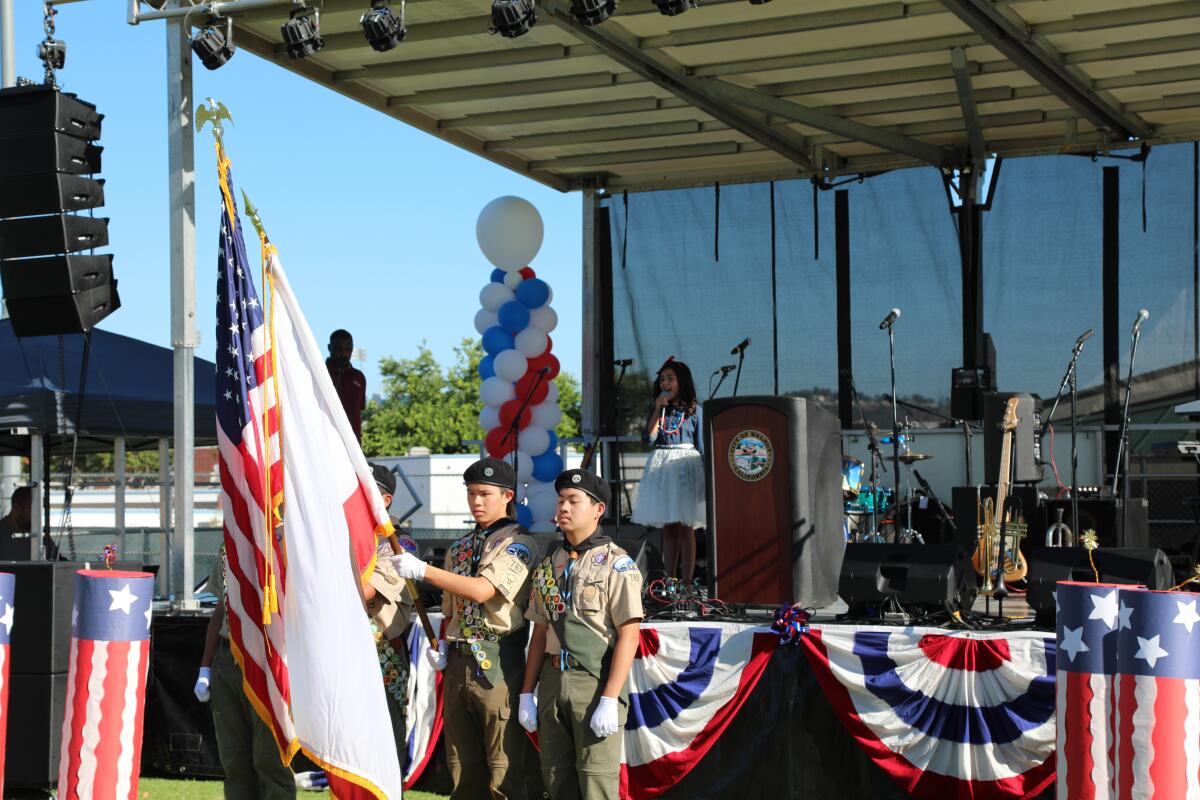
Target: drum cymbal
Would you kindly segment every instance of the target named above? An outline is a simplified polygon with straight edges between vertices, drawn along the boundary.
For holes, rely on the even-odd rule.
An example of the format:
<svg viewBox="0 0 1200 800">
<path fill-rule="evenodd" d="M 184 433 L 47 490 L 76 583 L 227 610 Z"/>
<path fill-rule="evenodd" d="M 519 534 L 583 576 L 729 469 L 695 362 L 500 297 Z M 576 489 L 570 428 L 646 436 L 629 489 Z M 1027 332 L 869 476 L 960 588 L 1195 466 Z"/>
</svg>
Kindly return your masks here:
<svg viewBox="0 0 1200 800">
<path fill-rule="evenodd" d="M 909 465 L 916 462 L 933 458 L 933 455 L 913 452 L 899 454 L 899 462 Z"/>
</svg>

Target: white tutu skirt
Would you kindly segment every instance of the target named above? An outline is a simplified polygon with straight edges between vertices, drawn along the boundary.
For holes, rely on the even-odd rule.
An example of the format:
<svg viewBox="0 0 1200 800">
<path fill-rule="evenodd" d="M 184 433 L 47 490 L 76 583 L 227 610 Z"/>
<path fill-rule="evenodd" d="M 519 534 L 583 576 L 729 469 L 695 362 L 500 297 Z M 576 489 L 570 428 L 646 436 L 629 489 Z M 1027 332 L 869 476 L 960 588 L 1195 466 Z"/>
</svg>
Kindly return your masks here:
<svg viewBox="0 0 1200 800">
<path fill-rule="evenodd" d="M 645 467 L 638 490 L 632 517 L 633 523 L 657 527 L 669 524 L 682 524 L 695 528 L 705 526 L 705 485 L 702 455 L 695 448 L 661 448 L 654 451 Z"/>
</svg>

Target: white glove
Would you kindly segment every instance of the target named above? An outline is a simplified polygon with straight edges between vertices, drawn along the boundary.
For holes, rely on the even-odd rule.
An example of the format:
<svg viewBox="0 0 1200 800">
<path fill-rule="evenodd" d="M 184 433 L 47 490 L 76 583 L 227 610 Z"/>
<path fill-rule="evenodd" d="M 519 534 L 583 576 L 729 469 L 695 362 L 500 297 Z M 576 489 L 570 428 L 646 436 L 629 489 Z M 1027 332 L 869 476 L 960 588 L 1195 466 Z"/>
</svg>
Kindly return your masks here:
<svg viewBox="0 0 1200 800">
<path fill-rule="evenodd" d="M 619 726 L 618 719 L 618 702 L 616 698 L 601 696 L 598 706 L 591 719 L 590 724 L 591 729 L 597 737 L 605 738 L 617 732 Z"/>
<path fill-rule="evenodd" d="M 391 561 L 393 568 L 402 579 L 420 580 L 424 578 L 427 564 L 407 551 L 391 557 Z"/>
<path fill-rule="evenodd" d="M 193 690 L 195 695 L 199 701 L 205 703 L 209 702 L 211 695 L 210 687 L 212 672 L 211 667 L 201 667 Z"/>
<path fill-rule="evenodd" d="M 528 732 L 532 733 L 536 732 L 538 726 L 537 713 L 537 703 L 536 696 L 531 693 L 521 693 L 519 699 L 519 722 Z"/>
<path fill-rule="evenodd" d="M 427 660 L 434 669 L 439 672 L 445 669 L 447 662 L 447 645 L 446 641 L 440 640 L 437 649 L 430 647 L 425 648 L 425 655 Z"/>
</svg>

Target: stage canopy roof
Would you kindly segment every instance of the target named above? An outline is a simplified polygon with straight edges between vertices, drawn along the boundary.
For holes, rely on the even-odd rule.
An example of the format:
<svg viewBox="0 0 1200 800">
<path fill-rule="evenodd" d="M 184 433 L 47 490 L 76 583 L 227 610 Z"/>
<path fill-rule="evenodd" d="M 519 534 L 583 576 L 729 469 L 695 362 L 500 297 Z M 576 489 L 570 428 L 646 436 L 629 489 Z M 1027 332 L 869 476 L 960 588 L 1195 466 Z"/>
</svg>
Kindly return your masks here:
<svg viewBox="0 0 1200 800">
<path fill-rule="evenodd" d="M 407 0 L 407 39 L 390 52 L 377 53 L 366 43 L 358 21 L 370 0 L 324 0 L 320 20 L 325 48 L 306 60 L 289 60 L 278 29 L 289 9 L 288 2 L 244 1 L 217 4 L 235 20 L 235 44 L 403 121 L 550 186 L 569 191 L 590 186 L 633 190 L 877 171 L 931 163 L 949 166 L 997 155 L 1085 152 L 1200 138 L 1200 5 L 1193 0 L 920 0 L 913 2 L 779 0 L 757 6 L 744 0 L 709 0 L 679 16 L 662 16 L 650 0 L 625 0 L 604 24 L 589 28 L 573 20 L 567 0 L 537 0 L 539 22 L 528 34 L 513 40 L 489 34 L 490 0 Z M 192 25 L 206 21 L 203 12 L 191 14 Z"/>
</svg>

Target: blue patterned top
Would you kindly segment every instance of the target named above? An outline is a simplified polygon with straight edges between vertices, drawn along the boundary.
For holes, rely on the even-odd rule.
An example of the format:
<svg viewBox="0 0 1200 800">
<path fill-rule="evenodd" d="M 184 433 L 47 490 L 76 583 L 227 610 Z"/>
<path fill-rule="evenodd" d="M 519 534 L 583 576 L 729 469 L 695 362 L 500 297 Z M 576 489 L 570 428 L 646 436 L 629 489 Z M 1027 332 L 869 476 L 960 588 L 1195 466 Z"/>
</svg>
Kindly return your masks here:
<svg viewBox="0 0 1200 800">
<path fill-rule="evenodd" d="M 689 415 L 685 415 L 682 409 L 669 405 L 666 410 L 665 425 L 660 424 L 658 432 L 652 443 L 644 426 L 642 438 L 644 443 L 651 445 L 655 448 L 678 445 L 692 445 L 703 453 L 701 419 L 701 410 L 697 404 L 695 412 Z M 673 432 L 667 433 L 668 429 Z"/>
</svg>

